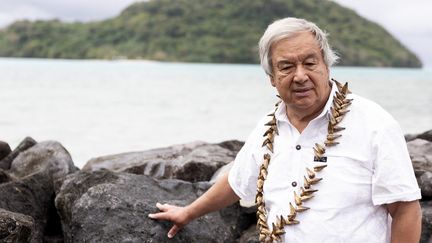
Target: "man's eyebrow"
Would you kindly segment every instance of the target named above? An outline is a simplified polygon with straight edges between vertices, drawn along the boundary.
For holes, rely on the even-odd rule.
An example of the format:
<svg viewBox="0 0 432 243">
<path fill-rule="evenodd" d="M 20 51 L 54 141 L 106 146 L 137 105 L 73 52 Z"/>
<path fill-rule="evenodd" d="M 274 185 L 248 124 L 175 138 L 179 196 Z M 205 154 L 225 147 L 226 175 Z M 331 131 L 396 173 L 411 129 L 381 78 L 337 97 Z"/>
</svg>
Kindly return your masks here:
<svg viewBox="0 0 432 243">
<path fill-rule="evenodd" d="M 302 61 L 303 60 L 306 60 L 312 58 L 316 58 L 318 57 L 317 53 L 313 52 L 309 53 L 308 53 L 303 56 L 301 56 Z"/>
<path fill-rule="evenodd" d="M 295 58 L 293 57 L 284 57 L 277 61 L 276 61 L 275 65 L 293 64 Z M 303 54 L 299 56 L 299 59 L 303 61 L 312 58 L 318 58 L 318 54 L 315 52 L 309 52 L 304 54 Z"/>
<path fill-rule="evenodd" d="M 292 61 L 288 59 L 283 59 L 276 62 L 276 64 L 277 66 L 282 65 L 288 64 L 292 64 Z"/>
</svg>

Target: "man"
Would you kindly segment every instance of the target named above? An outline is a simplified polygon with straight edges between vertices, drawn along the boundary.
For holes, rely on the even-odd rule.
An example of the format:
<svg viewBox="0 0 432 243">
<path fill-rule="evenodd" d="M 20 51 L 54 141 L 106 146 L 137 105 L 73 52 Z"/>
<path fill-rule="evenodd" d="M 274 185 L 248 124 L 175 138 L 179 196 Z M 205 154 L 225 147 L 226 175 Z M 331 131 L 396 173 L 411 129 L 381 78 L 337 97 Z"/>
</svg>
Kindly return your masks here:
<svg viewBox="0 0 432 243">
<path fill-rule="evenodd" d="M 220 209 L 242 199 L 248 201 L 255 200 L 257 204 L 258 228 L 260 232 L 260 241 L 311 242 L 378 242 L 407 243 L 419 241 L 421 228 L 420 191 L 416 182 L 403 135 L 396 121 L 377 104 L 350 93 L 347 84 L 343 85 L 329 78 L 329 68 L 338 59 L 327 43 L 326 34 L 314 24 L 303 19 L 286 18 L 270 24 L 259 42 L 261 63 L 281 99 L 274 111 L 260 121 L 239 153 L 229 174 L 224 176 L 203 195 L 191 204 L 185 207 L 157 203 L 160 212 L 148 216 L 155 219 L 172 221 L 174 225 L 167 234 L 171 238 L 188 222 L 209 212 Z"/>
</svg>

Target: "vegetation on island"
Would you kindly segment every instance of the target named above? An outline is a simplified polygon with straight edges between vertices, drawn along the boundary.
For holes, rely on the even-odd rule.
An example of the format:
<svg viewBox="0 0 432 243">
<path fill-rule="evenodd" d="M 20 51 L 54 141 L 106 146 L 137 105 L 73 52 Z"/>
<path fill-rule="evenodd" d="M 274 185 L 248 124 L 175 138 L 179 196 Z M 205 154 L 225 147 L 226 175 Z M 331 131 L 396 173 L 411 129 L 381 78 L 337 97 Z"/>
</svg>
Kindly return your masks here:
<svg viewBox="0 0 432 243">
<path fill-rule="evenodd" d="M 257 42 L 268 24 L 277 19 L 289 16 L 304 18 L 313 21 L 330 34 L 330 42 L 341 57 L 340 65 L 367 66 L 420 67 L 421 61 L 383 28 L 377 24 L 369 21 L 354 12 L 331 1 L 315 0 L 196 0 L 152 0 L 133 4 L 116 17 L 102 21 L 86 23 L 63 23 L 57 20 L 45 21 L 18 21 L 0 31 L 0 56 L 7 57 L 69 58 L 76 59 L 87 59 L 91 58 L 104 59 L 126 58 L 131 59 L 148 59 L 164 61 L 234 63 L 258 63 Z"/>
</svg>

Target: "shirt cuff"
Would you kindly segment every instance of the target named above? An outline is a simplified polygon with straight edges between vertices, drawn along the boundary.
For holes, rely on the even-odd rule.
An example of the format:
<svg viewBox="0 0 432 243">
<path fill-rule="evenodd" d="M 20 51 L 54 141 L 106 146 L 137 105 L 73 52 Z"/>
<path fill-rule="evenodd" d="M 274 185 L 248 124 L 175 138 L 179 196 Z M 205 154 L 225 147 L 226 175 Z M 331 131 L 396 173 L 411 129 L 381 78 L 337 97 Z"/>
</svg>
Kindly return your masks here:
<svg viewBox="0 0 432 243">
<path fill-rule="evenodd" d="M 255 198 L 253 197 L 248 196 L 241 192 L 241 190 L 240 190 L 235 182 L 235 177 L 231 171 L 231 169 L 228 175 L 228 182 L 231 188 L 237 196 L 241 199 L 249 202 L 250 201 L 255 201 Z"/>
<path fill-rule="evenodd" d="M 416 190 L 409 192 L 397 194 L 393 194 L 388 196 L 384 195 L 380 196 L 374 196 L 372 200 L 374 206 L 382 205 L 384 204 L 388 204 L 401 201 L 406 202 L 421 199 L 421 193 L 420 189 L 416 189 Z"/>
</svg>

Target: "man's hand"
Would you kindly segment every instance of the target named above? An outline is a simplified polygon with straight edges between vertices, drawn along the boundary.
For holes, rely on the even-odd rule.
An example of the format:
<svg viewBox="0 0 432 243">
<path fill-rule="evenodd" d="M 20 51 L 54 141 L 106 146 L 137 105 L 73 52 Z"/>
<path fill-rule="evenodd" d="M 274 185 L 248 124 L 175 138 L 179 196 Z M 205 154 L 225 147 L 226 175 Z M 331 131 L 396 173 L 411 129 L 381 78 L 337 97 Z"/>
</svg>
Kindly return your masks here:
<svg viewBox="0 0 432 243">
<path fill-rule="evenodd" d="M 174 224 L 173 225 L 170 230 L 169 229 L 168 236 L 169 238 L 173 238 L 178 231 L 184 226 L 190 222 L 193 219 L 189 213 L 187 207 L 180 207 L 172 205 L 166 204 L 157 203 L 156 206 L 161 212 L 150 214 L 148 216 L 153 219 L 170 221 Z"/>
<path fill-rule="evenodd" d="M 220 209 L 230 205 L 238 201 L 239 197 L 234 192 L 231 188 L 228 182 L 228 174 L 225 174 L 206 192 L 192 203 L 185 207 L 180 207 L 167 204 L 163 204 L 157 203 L 156 205 L 161 212 L 147 215 L 153 219 L 170 221 L 174 224 L 168 233 L 168 237 L 171 238 L 183 227 L 191 221 L 203 215 Z"/>
</svg>

